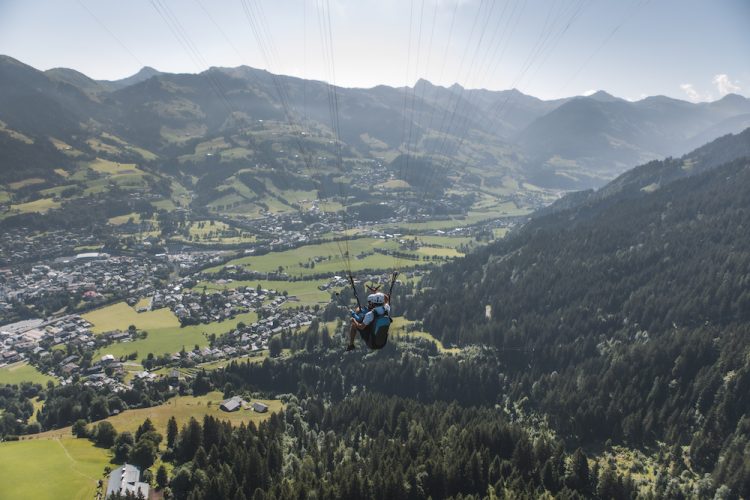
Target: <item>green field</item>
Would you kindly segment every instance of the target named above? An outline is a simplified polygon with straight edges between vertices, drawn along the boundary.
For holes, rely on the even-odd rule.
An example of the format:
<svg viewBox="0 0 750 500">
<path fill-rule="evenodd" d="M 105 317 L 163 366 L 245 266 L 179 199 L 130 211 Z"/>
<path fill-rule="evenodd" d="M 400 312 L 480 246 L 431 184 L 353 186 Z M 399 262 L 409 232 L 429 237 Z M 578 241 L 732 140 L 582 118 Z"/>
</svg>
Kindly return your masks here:
<svg viewBox="0 0 750 500">
<path fill-rule="evenodd" d="M 143 174 L 143 172 L 137 168 L 135 164 L 130 164 L 120 163 L 99 158 L 96 159 L 88 164 L 89 168 L 97 172 L 114 176 L 118 175 Z"/>
<path fill-rule="evenodd" d="M 193 289 L 197 291 L 202 291 L 205 285 L 206 291 L 218 291 L 236 289 L 240 287 L 249 287 L 254 289 L 259 285 L 264 289 L 274 290 L 280 293 L 286 291 L 289 296 L 295 296 L 299 301 L 288 301 L 285 305 L 289 307 L 320 304 L 327 304 L 330 300 L 331 290 L 322 291 L 317 287 L 328 283 L 328 280 L 308 280 L 292 282 L 290 281 L 254 281 L 234 281 L 230 283 L 220 284 L 210 281 L 199 282 Z"/>
<path fill-rule="evenodd" d="M 373 253 L 375 248 L 394 250 L 398 248 L 398 243 L 393 240 L 386 240 L 375 238 L 360 238 L 347 241 L 335 242 L 304 246 L 291 250 L 270 253 L 262 256 L 254 256 L 244 257 L 230 261 L 226 265 L 242 265 L 253 271 L 268 272 L 277 271 L 279 267 L 292 276 L 303 277 L 323 273 L 340 273 L 348 270 L 355 271 L 366 269 L 387 269 L 409 267 L 419 264 L 419 262 L 401 259 L 397 259 L 392 256 L 379 253 Z M 204 271 L 210 273 L 219 271 L 223 266 L 218 266 Z M 324 259 L 311 266 L 309 265 L 317 257 Z M 348 250 L 350 256 L 348 260 L 341 256 Z"/>
<path fill-rule="evenodd" d="M 105 354 L 111 354 L 118 358 L 137 351 L 139 361 L 145 359 L 150 352 L 156 355 L 178 353 L 184 346 L 186 350 L 192 350 L 196 344 L 201 348 L 209 344 L 208 336 L 212 334 L 221 335 L 235 328 L 240 321 L 249 324 L 257 321 L 257 313 L 249 312 L 224 321 L 183 327 L 177 326 L 147 329 L 148 335 L 146 339 L 139 339 L 131 342 L 117 343 L 99 349 L 95 355 L 95 359 Z M 173 314 L 167 308 L 152 312 L 166 311 Z M 178 326 L 176 318 L 172 315 Z"/>
<path fill-rule="evenodd" d="M 30 440 L 0 443 L 0 470 L 4 479 L 0 484 L 0 499 L 31 499 L 36 500 L 51 499 L 90 499 L 94 497 L 97 487 L 97 481 L 103 478 L 104 468 L 110 460 L 110 451 L 94 447 L 89 440 L 67 437 L 63 439 Z"/>
<path fill-rule="evenodd" d="M 92 331 L 95 333 L 101 333 L 116 330 L 127 330 L 130 325 L 135 325 L 138 329 L 149 331 L 174 327 L 179 327 L 180 324 L 178 320 L 170 310 L 165 308 L 142 313 L 138 313 L 124 302 L 121 302 L 99 309 L 93 311 L 82 316 L 86 320 L 93 324 Z"/>
<path fill-rule="evenodd" d="M 44 213 L 50 210 L 61 207 L 61 203 L 50 198 L 42 198 L 29 202 L 15 205 L 11 205 L 11 210 L 21 213 Z"/>
<path fill-rule="evenodd" d="M 460 348 L 446 348 L 441 341 L 437 339 L 427 332 L 419 331 L 406 332 L 407 326 L 414 322 L 398 317 L 394 319 L 394 321 L 390 331 L 396 341 L 403 339 L 418 338 L 432 342 L 436 345 L 440 353 L 455 354 L 460 352 Z"/>
<path fill-rule="evenodd" d="M 38 184 L 46 182 L 40 178 L 29 178 L 19 181 L 13 182 L 8 185 L 11 190 L 16 190 L 33 185 Z"/>
<path fill-rule="evenodd" d="M 113 425 L 118 432 L 128 431 L 133 432 L 141 425 L 146 418 L 150 418 L 158 432 L 165 436 L 168 421 L 173 415 L 177 421 L 179 427 L 188 422 L 191 417 L 201 420 L 207 414 L 236 425 L 252 421 L 258 423 L 269 418 L 271 414 L 284 408 L 284 404 L 279 400 L 254 399 L 250 401 L 259 401 L 268 405 L 270 410 L 266 413 L 257 413 L 251 410 L 241 410 L 231 413 L 220 410 L 219 404 L 225 399 L 220 391 L 214 391 L 202 396 L 178 396 L 171 399 L 161 405 L 147 408 L 131 409 L 107 418 Z M 33 439 L 42 441 L 59 439 L 72 436 L 72 427 L 66 427 L 34 435 Z"/>
<path fill-rule="evenodd" d="M 140 214 L 134 212 L 129 214 L 113 217 L 108 220 L 109 224 L 115 225 L 119 225 L 127 223 L 132 218 L 134 223 L 138 223 L 142 221 L 141 220 Z"/>
<path fill-rule="evenodd" d="M 11 384 L 19 384 L 22 382 L 29 382 L 38 383 L 45 386 L 48 380 L 56 381 L 56 379 L 40 372 L 34 367 L 30 365 L 27 362 L 23 361 L 0 368 L 0 385 Z"/>
</svg>

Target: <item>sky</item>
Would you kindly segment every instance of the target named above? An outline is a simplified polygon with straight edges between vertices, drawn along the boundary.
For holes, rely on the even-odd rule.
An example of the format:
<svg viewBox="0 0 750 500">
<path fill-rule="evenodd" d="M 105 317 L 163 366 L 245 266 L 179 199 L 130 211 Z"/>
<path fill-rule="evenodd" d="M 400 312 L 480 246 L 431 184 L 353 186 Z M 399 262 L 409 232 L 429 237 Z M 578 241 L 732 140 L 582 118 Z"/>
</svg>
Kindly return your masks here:
<svg viewBox="0 0 750 500">
<path fill-rule="evenodd" d="M 590 94 L 599 89 L 633 101 L 653 94 L 693 101 L 713 101 L 732 91 L 750 97 L 750 0 L 127 0 L 0 0 L 0 52 L 43 71 L 55 67 L 73 68 L 95 79 L 114 80 L 130 76 L 146 65 L 171 73 L 196 73 L 213 66 L 231 67 L 246 65 L 281 74 L 328 81 L 344 87 L 411 86 L 420 78 L 445 86 L 458 83 L 466 87 L 499 90 L 513 88 L 543 99 Z"/>
</svg>

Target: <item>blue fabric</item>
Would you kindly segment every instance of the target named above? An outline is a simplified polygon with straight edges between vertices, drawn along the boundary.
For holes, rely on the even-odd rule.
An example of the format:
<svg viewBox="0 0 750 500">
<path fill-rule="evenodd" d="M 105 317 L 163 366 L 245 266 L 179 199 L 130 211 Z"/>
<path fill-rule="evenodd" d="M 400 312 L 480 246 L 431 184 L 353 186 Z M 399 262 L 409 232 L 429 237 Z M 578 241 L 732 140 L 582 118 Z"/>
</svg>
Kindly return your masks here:
<svg viewBox="0 0 750 500">
<path fill-rule="evenodd" d="M 389 309 L 384 306 L 379 306 L 374 309 L 367 312 L 362 321 L 365 325 L 369 325 L 373 320 L 376 313 L 379 316 L 384 316 Z"/>
</svg>

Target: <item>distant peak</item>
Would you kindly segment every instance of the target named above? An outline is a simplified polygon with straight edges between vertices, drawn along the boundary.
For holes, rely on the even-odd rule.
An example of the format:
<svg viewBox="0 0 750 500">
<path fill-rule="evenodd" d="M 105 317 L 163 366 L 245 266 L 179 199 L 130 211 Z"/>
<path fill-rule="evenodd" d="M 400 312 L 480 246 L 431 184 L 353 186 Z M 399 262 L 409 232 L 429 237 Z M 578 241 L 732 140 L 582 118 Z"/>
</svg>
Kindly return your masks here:
<svg viewBox="0 0 750 500">
<path fill-rule="evenodd" d="M 132 76 L 146 77 L 150 77 L 159 74 L 160 72 L 152 67 L 148 66 L 144 66 L 134 75 Z"/>
<path fill-rule="evenodd" d="M 599 90 L 594 93 L 587 96 L 588 98 L 596 100 L 602 102 L 611 102 L 620 101 L 621 99 L 614 96 L 610 94 L 603 90 Z"/>
<path fill-rule="evenodd" d="M 747 101 L 747 98 L 738 94 L 734 93 L 729 93 L 717 101 L 718 102 L 730 103 L 735 102 L 743 102 Z"/>
</svg>

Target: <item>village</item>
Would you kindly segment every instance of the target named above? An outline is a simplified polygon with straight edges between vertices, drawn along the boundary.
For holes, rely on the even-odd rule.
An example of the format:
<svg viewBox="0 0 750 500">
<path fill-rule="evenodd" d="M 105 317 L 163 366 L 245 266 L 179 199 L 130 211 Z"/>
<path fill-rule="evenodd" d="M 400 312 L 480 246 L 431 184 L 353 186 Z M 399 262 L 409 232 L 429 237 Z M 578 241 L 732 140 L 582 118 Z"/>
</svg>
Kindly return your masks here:
<svg viewBox="0 0 750 500">
<path fill-rule="evenodd" d="M 248 324 L 240 323 L 212 345 L 170 353 L 155 353 L 143 361 L 141 369 L 134 370 L 135 363 L 126 356 L 117 358 L 111 354 L 95 355 L 107 351 L 107 345 L 134 342 L 148 333 L 132 328 L 95 334 L 91 329 L 93 325 L 76 314 L 50 320 L 27 320 L 0 327 L 0 367 L 24 361 L 36 366 L 40 371 L 58 379 L 63 385 L 79 381 L 94 387 L 108 387 L 115 391 L 128 390 L 133 386 L 126 382 L 128 372 L 133 372 L 131 380 L 153 381 L 166 375 L 157 375 L 149 371 L 167 367 L 197 367 L 204 363 L 250 355 L 268 349 L 270 337 L 284 330 L 295 330 L 310 325 L 315 316 L 314 312 L 281 308 L 289 298 L 270 290 L 263 290 L 240 292 L 231 291 L 226 296 L 218 292 L 209 296 L 215 299 L 220 296 L 229 302 L 222 305 L 222 310 L 210 304 L 205 305 L 204 319 L 214 318 L 227 312 L 227 320 L 242 311 L 253 309 L 258 313 L 258 321 Z M 155 296 L 164 297 L 170 302 L 175 296 L 158 292 Z M 181 302 L 175 310 L 183 310 Z M 231 304 L 238 304 L 238 308 L 232 308 Z M 194 306 L 198 302 L 186 302 Z"/>
</svg>

